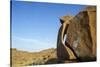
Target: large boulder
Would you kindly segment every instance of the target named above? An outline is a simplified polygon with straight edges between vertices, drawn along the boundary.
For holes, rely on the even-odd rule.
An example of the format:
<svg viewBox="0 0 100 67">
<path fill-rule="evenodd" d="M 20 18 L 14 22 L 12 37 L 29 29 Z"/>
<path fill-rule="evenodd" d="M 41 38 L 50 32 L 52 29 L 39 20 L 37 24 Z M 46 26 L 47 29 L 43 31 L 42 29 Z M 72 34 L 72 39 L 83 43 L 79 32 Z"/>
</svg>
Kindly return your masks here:
<svg viewBox="0 0 100 67">
<path fill-rule="evenodd" d="M 74 59 L 78 60 L 79 61 L 87 61 L 96 60 L 96 7 L 89 7 L 91 6 L 88 7 L 84 10 L 80 11 L 75 17 L 71 16 L 64 16 L 60 18 L 61 24 L 62 24 L 60 28 L 58 33 L 57 48 L 57 55 L 58 61 L 68 61 Z"/>
<path fill-rule="evenodd" d="M 72 47 L 76 54 L 79 58 L 81 61 L 88 60 L 97 60 L 95 59 L 96 57 L 96 7 L 87 7 L 86 10 L 82 11 L 77 15 L 70 21 L 71 23 L 70 22 L 67 32 L 66 30 L 67 36 L 67 43 Z"/>
</svg>

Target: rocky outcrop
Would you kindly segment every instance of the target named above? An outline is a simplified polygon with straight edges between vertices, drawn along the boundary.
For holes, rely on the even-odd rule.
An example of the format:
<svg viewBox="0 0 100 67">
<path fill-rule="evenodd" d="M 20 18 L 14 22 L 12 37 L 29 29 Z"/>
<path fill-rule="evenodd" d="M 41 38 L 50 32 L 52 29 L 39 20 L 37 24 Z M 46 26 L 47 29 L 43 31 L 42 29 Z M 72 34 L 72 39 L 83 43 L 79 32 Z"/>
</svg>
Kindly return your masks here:
<svg viewBox="0 0 100 67">
<path fill-rule="evenodd" d="M 76 58 L 71 50 L 67 47 L 66 46 L 64 43 L 64 37 L 66 34 L 67 29 L 70 23 L 70 20 L 74 17 L 72 16 L 63 16 L 63 18 L 62 16 L 60 20 L 62 25 L 61 26 L 59 30 L 57 44 L 57 55 L 58 61 L 59 63 L 63 62 L 63 60 L 76 59 Z"/>
<path fill-rule="evenodd" d="M 96 60 L 96 7 L 89 7 L 91 6 L 88 7 L 84 10 L 79 12 L 75 17 L 71 18 L 70 19 L 70 20 L 64 16 L 64 18 L 60 20 L 62 24 L 59 31 L 58 35 L 57 48 L 57 55 L 58 61 L 65 61 L 69 59 L 75 59 L 79 61 L 89 61 Z M 64 37 L 66 38 L 64 43 Z"/>
</svg>

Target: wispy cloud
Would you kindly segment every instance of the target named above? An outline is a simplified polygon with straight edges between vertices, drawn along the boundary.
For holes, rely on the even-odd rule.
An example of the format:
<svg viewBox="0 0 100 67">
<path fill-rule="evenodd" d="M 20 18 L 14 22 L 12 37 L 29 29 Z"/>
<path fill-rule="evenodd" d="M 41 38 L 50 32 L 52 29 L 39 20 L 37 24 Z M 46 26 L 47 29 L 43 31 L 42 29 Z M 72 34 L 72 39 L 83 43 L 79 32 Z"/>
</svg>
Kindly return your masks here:
<svg viewBox="0 0 100 67">
<path fill-rule="evenodd" d="M 16 39 L 24 42 L 28 42 L 37 44 L 41 45 L 45 45 L 49 44 L 49 41 L 47 41 L 36 39 L 32 38 L 34 39 L 29 38 L 17 37 L 13 37 Z"/>
<path fill-rule="evenodd" d="M 16 43 L 13 43 L 13 46 L 16 46 L 17 45 L 19 49 L 21 47 L 21 49 L 28 50 L 30 51 L 31 49 L 35 51 L 39 51 L 44 49 L 47 49 L 47 48 L 54 48 L 54 45 L 57 45 L 53 42 L 48 39 L 42 39 L 42 40 L 34 38 L 32 40 L 31 38 L 17 37 L 16 36 L 13 37 L 13 40 L 16 40 L 17 41 L 17 44 Z M 52 44 L 53 46 L 51 46 Z M 14 42 L 14 41 L 13 41 Z M 54 45 L 53 44 L 54 44 Z M 16 48 L 17 48 L 17 47 Z"/>
</svg>

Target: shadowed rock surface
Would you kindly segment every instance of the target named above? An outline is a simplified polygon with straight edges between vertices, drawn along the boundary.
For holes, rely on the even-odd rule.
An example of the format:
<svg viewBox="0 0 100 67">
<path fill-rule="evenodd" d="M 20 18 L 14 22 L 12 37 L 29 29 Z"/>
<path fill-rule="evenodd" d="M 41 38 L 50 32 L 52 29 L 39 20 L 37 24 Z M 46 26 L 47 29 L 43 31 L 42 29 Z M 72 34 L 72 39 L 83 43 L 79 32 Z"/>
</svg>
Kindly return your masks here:
<svg viewBox="0 0 100 67">
<path fill-rule="evenodd" d="M 62 62 L 69 60 L 71 60 L 75 59 L 79 61 L 77 62 L 86 61 L 95 61 L 96 59 L 96 7 L 88 6 L 87 8 L 79 12 L 76 16 L 71 18 L 68 16 L 69 17 L 65 16 L 61 17 L 61 19 L 60 20 L 62 25 L 61 26 L 58 33 L 57 49 L 57 58 L 58 62 L 61 61 L 61 62 L 64 61 Z M 65 37 L 65 42 L 64 40 Z M 66 38 L 65 36 L 66 34 Z"/>
<path fill-rule="evenodd" d="M 70 24 L 69 25 L 67 32 L 67 41 L 73 49 L 77 55 L 81 60 L 83 59 L 84 61 L 85 57 L 91 58 L 91 61 L 93 57 L 93 60 L 96 56 L 96 7 L 87 7 L 86 10 L 85 10 L 81 12 L 72 19 Z M 72 28 L 73 27 L 75 28 Z"/>
</svg>

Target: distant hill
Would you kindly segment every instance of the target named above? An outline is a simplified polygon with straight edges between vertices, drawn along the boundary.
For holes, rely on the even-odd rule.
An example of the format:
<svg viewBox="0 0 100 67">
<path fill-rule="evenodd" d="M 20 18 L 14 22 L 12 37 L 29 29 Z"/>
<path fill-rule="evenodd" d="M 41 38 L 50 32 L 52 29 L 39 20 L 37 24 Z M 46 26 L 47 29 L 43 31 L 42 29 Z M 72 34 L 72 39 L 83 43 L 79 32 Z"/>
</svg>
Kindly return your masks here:
<svg viewBox="0 0 100 67">
<path fill-rule="evenodd" d="M 35 65 L 48 64 L 53 64 L 57 63 L 56 50 L 57 49 L 53 48 L 48 49 L 38 52 L 30 52 L 18 50 L 15 48 L 11 48 L 11 64 L 13 67 L 26 66 Z"/>
</svg>

